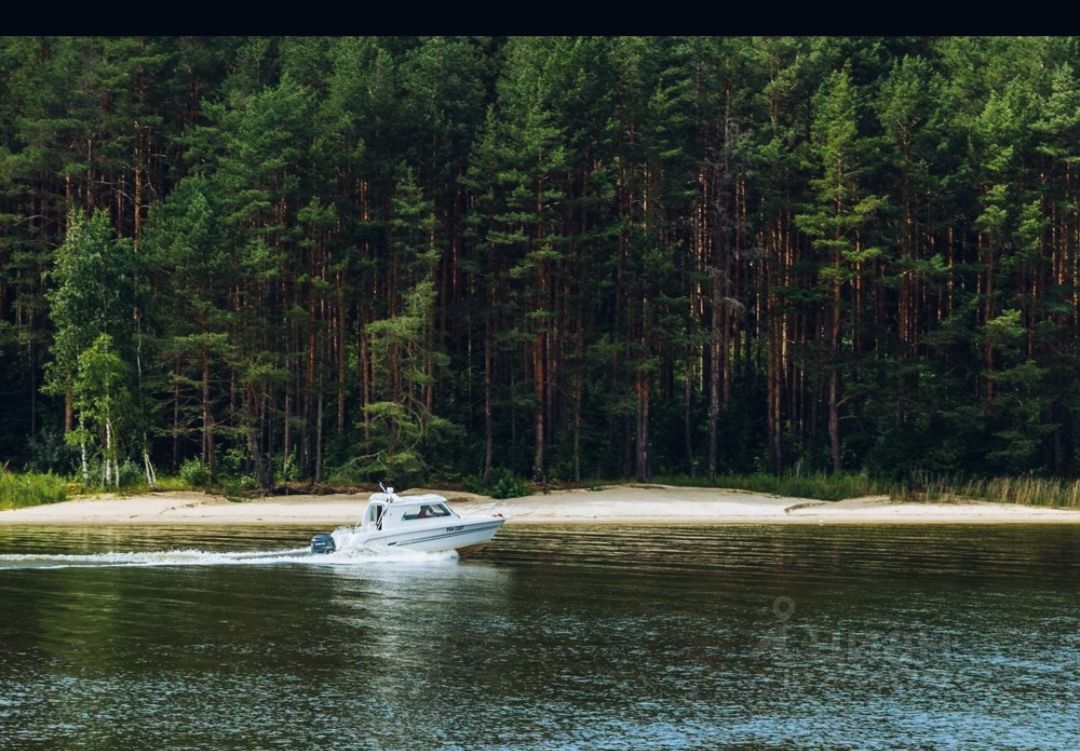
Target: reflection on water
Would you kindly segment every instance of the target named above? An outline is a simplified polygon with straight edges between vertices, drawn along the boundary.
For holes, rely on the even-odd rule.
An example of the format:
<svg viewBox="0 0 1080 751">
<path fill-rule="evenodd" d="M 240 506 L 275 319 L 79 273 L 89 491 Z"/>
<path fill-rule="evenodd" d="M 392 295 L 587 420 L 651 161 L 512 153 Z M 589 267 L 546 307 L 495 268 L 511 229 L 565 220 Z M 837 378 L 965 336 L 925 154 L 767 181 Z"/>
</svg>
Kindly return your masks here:
<svg viewBox="0 0 1080 751">
<path fill-rule="evenodd" d="M 1060 527 L 509 527 L 478 557 L 422 556 L 392 561 L 353 552 L 334 563 L 306 555 L 300 547 L 313 530 L 160 528 L 125 529 L 0 528 L 0 748 L 7 749 L 501 748 L 938 747 L 1076 748 L 1080 710 L 1080 529 Z"/>
</svg>

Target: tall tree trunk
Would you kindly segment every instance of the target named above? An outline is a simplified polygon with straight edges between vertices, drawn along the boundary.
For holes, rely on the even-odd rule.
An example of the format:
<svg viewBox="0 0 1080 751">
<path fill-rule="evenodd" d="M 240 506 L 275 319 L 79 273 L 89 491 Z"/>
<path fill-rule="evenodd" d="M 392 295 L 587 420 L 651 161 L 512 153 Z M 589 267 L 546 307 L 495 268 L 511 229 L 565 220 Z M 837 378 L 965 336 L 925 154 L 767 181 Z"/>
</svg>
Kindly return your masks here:
<svg viewBox="0 0 1080 751">
<path fill-rule="evenodd" d="M 248 424 L 245 431 L 247 435 L 249 451 L 260 487 L 266 492 L 272 487 L 264 458 L 261 445 L 255 425 L 250 421 L 254 411 L 254 402 L 253 387 L 246 388 L 245 403 L 247 404 Z"/>
<path fill-rule="evenodd" d="M 30 377 L 29 411 L 30 413 L 30 439 L 35 440 L 37 436 L 37 403 L 38 381 L 38 364 L 36 360 L 33 343 L 28 343 L 28 354 Z M 33 325 L 31 320 L 30 327 Z"/>
<path fill-rule="evenodd" d="M 683 405 L 684 446 L 685 450 L 686 470 L 689 477 L 693 478 L 695 474 L 695 467 L 692 434 L 692 417 L 693 365 L 689 353 L 687 357 L 686 372 L 684 384 Z"/>
<path fill-rule="evenodd" d="M 994 242 L 988 239 L 984 241 L 986 264 L 984 291 L 983 325 L 987 325 L 994 318 L 994 307 L 993 300 L 994 290 L 995 256 Z M 994 399 L 994 383 L 991 377 L 994 370 L 994 349 L 991 339 L 987 337 L 985 348 L 985 367 L 986 371 L 985 384 L 986 399 L 989 401 Z"/>
<path fill-rule="evenodd" d="M 358 358 L 361 393 L 361 414 L 365 447 L 369 446 L 371 438 L 370 431 L 370 416 L 366 408 L 371 400 L 373 386 L 371 380 L 370 356 L 367 337 L 365 329 L 365 321 L 361 307 L 358 303 L 357 309 L 358 345 Z"/>
<path fill-rule="evenodd" d="M 172 464 L 171 469 L 173 473 L 177 472 L 179 468 L 180 438 L 180 383 L 179 378 L 174 378 L 174 391 L 173 398 L 174 402 L 173 417 Z M 175 368 L 174 374 L 179 376 L 179 356 Z"/>
<path fill-rule="evenodd" d="M 782 374 L 781 342 L 783 330 L 777 313 L 770 313 L 766 328 L 766 335 L 768 339 L 768 348 L 766 353 L 767 421 L 770 468 L 774 475 L 780 475 L 783 469 L 782 448 L 781 404 Z"/>
<path fill-rule="evenodd" d="M 111 423 L 109 419 L 105 419 L 105 440 L 104 473 L 104 485 L 107 489 L 112 481 L 112 438 Z"/>
<path fill-rule="evenodd" d="M 314 482 L 318 483 L 322 481 L 323 458 L 323 427 L 324 405 L 324 396 L 320 383 L 320 390 L 317 398 L 316 417 L 316 443 L 314 477 Z"/>
<path fill-rule="evenodd" d="M 285 388 L 284 403 L 283 440 L 282 475 L 285 480 L 292 479 L 288 477 L 291 457 L 291 396 L 289 392 L 290 384 L 286 384 Z"/>
<path fill-rule="evenodd" d="M 338 335 L 336 339 L 337 355 L 337 433 L 339 437 L 344 436 L 346 428 L 346 394 L 347 362 L 347 317 L 344 296 L 342 274 L 338 273 L 339 288 L 337 310 L 337 331 Z"/>
<path fill-rule="evenodd" d="M 842 470 L 839 432 L 838 393 L 841 306 L 842 287 L 839 278 L 841 266 L 841 255 L 837 250 L 833 256 L 834 273 L 838 276 L 832 285 L 831 296 L 830 339 L 830 364 L 828 395 L 828 426 L 834 473 L 839 475 Z M 842 203 L 837 198 L 836 216 L 842 216 Z M 835 239 L 839 241 L 839 234 Z"/>
<path fill-rule="evenodd" d="M 493 362 L 491 329 L 493 324 L 489 321 L 485 324 L 486 332 L 484 344 L 484 424 L 485 446 L 483 476 L 484 481 L 487 481 L 492 470 L 493 452 L 492 378 Z"/>
<path fill-rule="evenodd" d="M 148 485 L 153 489 L 156 485 L 156 472 L 151 459 L 149 451 L 144 444 L 143 452 L 144 470 L 147 480 Z"/>
<path fill-rule="evenodd" d="M 211 477 L 216 477 L 216 469 L 212 423 L 210 407 L 210 384 L 209 353 L 205 347 L 202 351 L 202 414 L 203 462 L 208 466 Z"/>
<path fill-rule="evenodd" d="M 302 398 L 302 428 L 300 446 L 300 464 L 304 468 L 306 477 L 311 477 L 315 471 L 312 465 L 313 455 L 312 448 L 313 429 L 314 425 L 312 403 L 315 392 L 315 382 L 316 338 L 314 318 L 314 302 L 313 298 L 309 305 L 309 309 L 306 362 L 303 393 Z"/>
<path fill-rule="evenodd" d="M 542 332 L 534 336 L 533 350 L 534 396 L 536 402 L 535 425 L 535 446 L 533 462 L 533 476 L 535 481 L 546 484 L 544 447 L 545 433 L 545 388 L 544 355 L 543 350 L 544 336 Z"/>
<path fill-rule="evenodd" d="M 580 449 L 581 427 L 581 408 L 582 386 L 580 374 L 575 377 L 575 383 L 573 399 L 573 465 L 574 483 L 581 483 L 581 453 Z"/>
<path fill-rule="evenodd" d="M 715 482 L 717 471 L 717 429 L 719 416 L 720 398 L 720 332 L 721 318 L 720 314 L 721 296 L 719 272 L 714 269 L 711 308 L 710 365 L 709 402 L 709 437 L 708 470 L 710 482 Z"/>
<path fill-rule="evenodd" d="M 80 442 L 80 460 L 81 472 L 83 484 L 88 486 L 90 483 L 90 477 L 88 465 L 88 459 L 86 443 L 83 438 Z"/>
<path fill-rule="evenodd" d="M 650 397 L 649 388 L 649 373 L 644 371 L 639 371 L 636 384 L 637 402 L 636 451 L 636 479 L 640 482 L 646 482 L 650 479 L 648 445 L 649 402 Z"/>
<path fill-rule="evenodd" d="M 838 393 L 838 372 L 834 363 L 830 373 L 829 382 L 828 409 L 828 430 L 832 456 L 834 474 L 840 474 L 842 469 L 840 439 L 839 434 Z"/>
</svg>

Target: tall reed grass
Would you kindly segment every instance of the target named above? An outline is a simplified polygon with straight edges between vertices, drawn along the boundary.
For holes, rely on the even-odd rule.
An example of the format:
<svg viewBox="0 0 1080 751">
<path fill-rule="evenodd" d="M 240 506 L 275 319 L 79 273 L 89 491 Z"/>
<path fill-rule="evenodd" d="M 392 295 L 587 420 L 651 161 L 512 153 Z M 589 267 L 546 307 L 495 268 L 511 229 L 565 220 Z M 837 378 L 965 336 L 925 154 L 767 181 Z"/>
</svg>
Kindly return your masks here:
<svg viewBox="0 0 1080 751">
<path fill-rule="evenodd" d="M 709 486 L 753 491 L 790 497 L 832 501 L 872 495 L 888 495 L 897 500 L 920 502 L 961 502 L 974 500 L 1025 505 L 1080 508 L 1080 480 L 1042 478 L 1028 475 L 1005 477 L 965 479 L 951 476 L 936 477 L 916 476 L 901 484 L 873 478 L 863 473 L 834 474 L 818 472 L 806 474 L 785 474 L 777 476 L 767 473 L 733 474 L 718 475 L 714 484 L 703 478 L 691 478 L 684 475 L 655 478 L 658 483 L 687 486 Z"/>
<path fill-rule="evenodd" d="M 1080 508 L 1080 480 L 1043 478 L 1025 475 L 1014 477 L 1000 477 L 981 479 L 960 480 L 949 478 L 938 478 L 913 484 L 896 492 L 895 497 L 905 500 L 936 502 L 957 502 L 976 500 L 1026 505 Z"/>
</svg>

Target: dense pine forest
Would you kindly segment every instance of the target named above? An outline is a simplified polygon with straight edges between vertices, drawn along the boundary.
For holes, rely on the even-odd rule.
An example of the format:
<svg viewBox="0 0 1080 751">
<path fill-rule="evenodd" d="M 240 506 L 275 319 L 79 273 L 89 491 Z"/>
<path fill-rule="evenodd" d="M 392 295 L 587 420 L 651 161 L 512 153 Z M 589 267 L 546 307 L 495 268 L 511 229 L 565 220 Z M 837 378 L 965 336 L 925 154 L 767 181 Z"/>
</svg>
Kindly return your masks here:
<svg viewBox="0 0 1080 751">
<path fill-rule="evenodd" d="M 729 472 L 863 472 L 885 478 L 1020 474 L 1074 476 L 1080 467 L 1080 44 L 1067 38 L 142 38 L 0 39 L 0 464 L 77 476 L 99 485 L 198 465 L 209 477 L 242 476 L 265 488 L 284 480 L 340 482 L 477 477 L 509 472 L 547 482 L 678 474 L 707 480 Z"/>
</svg>

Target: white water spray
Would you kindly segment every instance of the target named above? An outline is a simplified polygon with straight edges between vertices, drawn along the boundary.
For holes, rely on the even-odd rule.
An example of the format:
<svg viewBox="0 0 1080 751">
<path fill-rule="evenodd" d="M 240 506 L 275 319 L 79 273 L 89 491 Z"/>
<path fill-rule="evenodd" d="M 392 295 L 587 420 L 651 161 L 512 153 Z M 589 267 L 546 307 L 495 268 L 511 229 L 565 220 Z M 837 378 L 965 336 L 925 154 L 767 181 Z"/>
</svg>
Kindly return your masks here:
<svg viewBox="0 0 1080 751">
<path fill-rule="evenodd" d="M 313 555 L 308 547 L 234 552 L 196 549 L 175 549 L 158 551 L 130 552 L 113 551 L 93 554 L 0 554 L 0 570 L 20 568 L 118 567 L 263 565 L 293 564 L 327 566 L 359 566 L 389 563 L 434 564 L 457 560 L 456 551 L 432 553 L 410 550 L 375 550 L 361 546 L 359 532 L 351 527 L 340 527 L 332 533 L 337 549 L 334 553 Z"/>
</svg>

